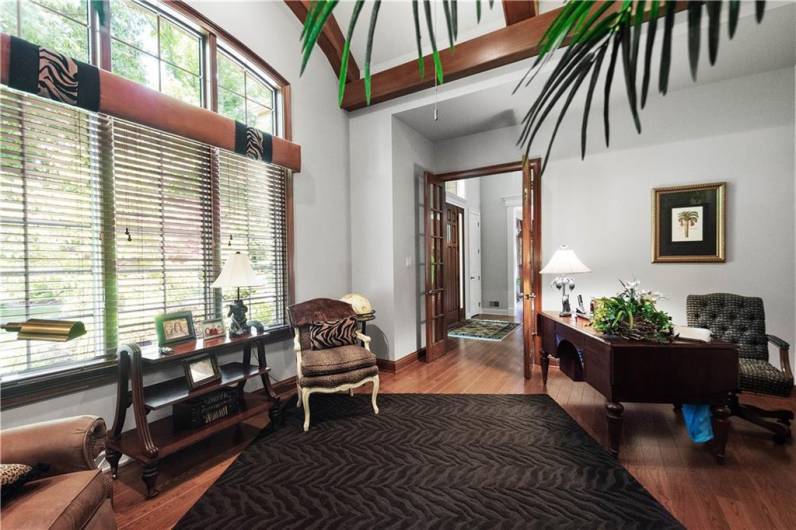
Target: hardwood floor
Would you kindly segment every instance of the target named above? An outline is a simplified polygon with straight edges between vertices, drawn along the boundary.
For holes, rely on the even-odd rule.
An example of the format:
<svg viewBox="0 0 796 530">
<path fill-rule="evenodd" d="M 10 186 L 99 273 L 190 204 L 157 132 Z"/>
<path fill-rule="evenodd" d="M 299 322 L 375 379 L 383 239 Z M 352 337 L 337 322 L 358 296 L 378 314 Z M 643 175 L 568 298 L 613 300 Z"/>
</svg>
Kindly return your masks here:
<svg viewBox="0 0 796 530">
<path fill-rule="evenodd" d="M 776 446 L 764 431 L 733 417 L 725 466 L 718 466 L 709 451 L 689 441 L 681 418 L 667 405 L 627 404 L 624 415 L 624 436 L 620 461 L 639 481 L 687 527 L 693 529 L 757 528 L 762 529 L 796 528 L 796 450 L 793 443 Z M 166 459 L 161 466 L 160 495 L 148 502 L 143 499 L 144 489 L 136 463 L 123 467 L 114 486 L 114 508 L 120 528 L 170 528 L 193 505 L 268 421 L 260 419 L 248 422 L 239 432 L 220 433 L 203 444 L 201 449 L 183 452 Z M 532 380 L 522 378 L 521 331 L 519 327 L 501 342 L 448 339 L 449 352 L 432 364 L 417 362 L 398 374 L 381 373 L 381 393 L 544 393 L 539 368 L 535 366 Z M 546 391 L 592 436 L 604 446 L 608 443 L 603 397 L 585 383 L 574 383 L 552 368 Z M 770 408 L 789 408 L 796 411 L 796 398 L 780 399 L 744 395 L 744 401 Z"/>
</svg>

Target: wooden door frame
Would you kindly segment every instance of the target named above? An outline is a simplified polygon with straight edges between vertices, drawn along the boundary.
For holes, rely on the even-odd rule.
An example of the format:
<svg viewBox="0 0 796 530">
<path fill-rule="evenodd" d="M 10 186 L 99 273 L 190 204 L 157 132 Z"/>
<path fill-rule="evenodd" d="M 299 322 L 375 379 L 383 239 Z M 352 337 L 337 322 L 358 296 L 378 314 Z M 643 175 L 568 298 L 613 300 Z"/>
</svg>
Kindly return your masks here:
<svg viewBox="0 0 796 530">
<path fill-rule="evenodd" d="M 521 171 L 523 175 L 522 190 L 523 203 L 528 200 L 532 200 L 532 207 L 535 217 L 532 224 L 533 228 L 533 260 L 531 264 L 535 272 L 532 292 L 536 295 L 533 301 L 534 309 L 537 314 L 542 311 L 542 288 L 540 271 L 541 267 L 541 186 L 540 176 L 541 159 L 527 159 L 527 163 L 519 161 L 480 167 L 478 168 L 434 174 L 435 178 L 444 183 L 450 181 L 467 179 L 513 172 Z M 533 361 L 540 365 L 541 360 L 536 322 L 532 322 L 530 328 L 523 331 L 525 341 L 533 341 L 534 360 L 523 355 L 524 374 L 526 379 L 530 379 Z M 527 244 L 530 236 L 526 228 L 527 224 L 523 223 L 523 242 Z M 528 196 L 530 189 L 534 190 L 533 197 Z M 535 168 L 531 173 L 530 167 Z"/>
</svg>

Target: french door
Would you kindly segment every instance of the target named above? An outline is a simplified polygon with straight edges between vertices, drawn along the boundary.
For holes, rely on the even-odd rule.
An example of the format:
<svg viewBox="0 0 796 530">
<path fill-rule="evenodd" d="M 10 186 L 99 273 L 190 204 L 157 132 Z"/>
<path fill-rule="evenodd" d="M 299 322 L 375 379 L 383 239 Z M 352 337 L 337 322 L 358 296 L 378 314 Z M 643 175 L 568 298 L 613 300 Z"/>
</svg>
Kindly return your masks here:
<svg viewBox="0 0 796 530">
<path fill-rule="evenodd" d="M 446 251 L 445 232 L 446 228 L 445 209 L 445 190 L 444 183 L 434 174 L 426 172 L 425 177 L 424 209 L 425 219 L 424 231 L 425 235 L 425 251 L 426 273 L 425 289 L 426 313 L 426 361 L 430 362 L 445 352 L 445 342 L 447 335 L 447 328 L 445 320 L 445 271 Z"/>
<path fill-rule="evenodd" d="M 540 159 L 531 160 L 444 174 L 425 173 L 424 200 L 425 259 L 426 361 L 431 361 L 444 354 L 447 331 L 445 320 L 446 276 L 449 272 L 446 253 L 445 181 L 465 178 L 484 177 L 497 174 L 522 171 L 522 204 L 523 214 L 521 255 L 521 278 L 523 317 L 523 362 L 525 378 L 531 378 L 534 355 L 539 356 L 538 337 L 536 331 L 536 315 L 541 309 L 541 284 L 539 272 L 541 268 L 541 210 Z M 471 296 L 476 296 L 475 290 L 471 287 Z"/>
<path fill-rule="evenodd" d="M 539 348 L 536 328 L 537 322 L 537 312 L 541 310 L 541 282 L 539 272 L 541 268 L 541 200 L 540 175 L 540 159 L 527 161 L 523 166 L 523 183 L 522 206 L 523 211 L 521 257 L 521 287 L 523 315 L 523 335 L 524 351 L 523 359 L 524 375 L 527 380 L 531 378 L 534 353 L 538 356 Z"/>
</svg>

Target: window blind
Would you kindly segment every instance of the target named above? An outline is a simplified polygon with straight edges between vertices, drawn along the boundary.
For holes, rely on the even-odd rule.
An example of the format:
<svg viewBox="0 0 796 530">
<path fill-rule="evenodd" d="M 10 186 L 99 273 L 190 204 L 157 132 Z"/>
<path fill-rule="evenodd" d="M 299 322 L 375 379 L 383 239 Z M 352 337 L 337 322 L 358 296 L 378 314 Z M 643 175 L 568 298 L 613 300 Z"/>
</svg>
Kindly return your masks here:
<svg viewBox="0 0 796 530">
<path fill-rule="evenodd" d="M 225 263 L 230 255 L 239 251 L 248 253 L 254 270 L 264 281 L 264 285 L 242 289 L 241 294 L 249 308 L 249 318 L 262 321 L 267 327 L 286 324 L 287 289 L 287 249 L 286 198 L 287 170 L 278 166 L 242 158 L 232 153 L 219 152 L 220 226 L 221 260 Z M 224 293 L 224 302 L 231 302 L 237 293 L 230 290 Z"/>
<path fill-rule="evenodd" d="M 118 298 L 118 339 L 121 343 L 145 341 L 152 338 L 154 317 L 159 314 L 179 310 L 190 310 L 196 323 L 214 314 L 209 283 L 213 281 L 211 200 L 210 147 L 199 143 L 120 120 L 114 120 L 112 135 L 116 232 L 116 263 Z"/>
<path fill-rule="evenodd" d="M 0 375 L 35 369 L 62 363 L 95 358 L 104 355 L 102 265 L 100 250 L 101 192 L 97 162 L 99 158 L 99 131 L 104 125 L 104 119 L 71 108 L 4 89 L 0 92 L 0 121 L 3 127 L 0 142 L 0 322 L 23 322 L 29 318 L 76 320 L 83 321 L 88 332 L 85 336 L 67 343 L 17 341 L 14 333 L 0 332 Z"/>
<path fill-rule="evenodd" d="M 246 251 L 264 283 L 241 292 L 250 308 L 249 317 L 272 327 L 285 326 L 288 297 L 288 259 L 286 211 L 288 174 L 286 169 L 119 119 L 62 105 L 4 87 L 0 89 L 2 136 L 0 140 L 0 322 L 45 318 L 84 321 L 88 334 L 67 343 L 17 341 L 14 333 L 0 333 L 0 377 L 110 356 L 120 343 L 154 340 L 154 317 L 162 312 L 190 310 L 195 321 L 222 317 L 222 293 L 209 287 L 232 252 Z M 229 289 L 223 300 L 232 300 L 237 293 Z"/>
</svg>

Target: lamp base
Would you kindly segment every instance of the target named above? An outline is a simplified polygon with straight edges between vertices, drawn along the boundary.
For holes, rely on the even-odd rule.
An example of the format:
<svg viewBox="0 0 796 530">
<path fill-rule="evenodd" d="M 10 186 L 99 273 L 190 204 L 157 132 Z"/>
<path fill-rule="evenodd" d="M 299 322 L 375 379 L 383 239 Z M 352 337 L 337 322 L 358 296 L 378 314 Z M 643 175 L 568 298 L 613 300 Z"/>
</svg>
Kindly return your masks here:
<svg viewBox="0 0 796 530">
<path fill-rule="evenodd" d="M 247 325 L 246 313 L 248 308 L 243 302 L 243 301 L 239 299 L 229 305 L 229 310 L 228 314 L 231 318 L 229 330 L 229 335 L 237 337 L 249 333 L 250 329 Z"/>
<path fill-rule="evenodd" d="M 558 316 L 563 317 L 568 317 L 572 315 L 570 301 L 569 297 L 570 295 L 567 291 L 567 283 L 564 283 L 562 287 L 562 309 Z"/>
</svg>

